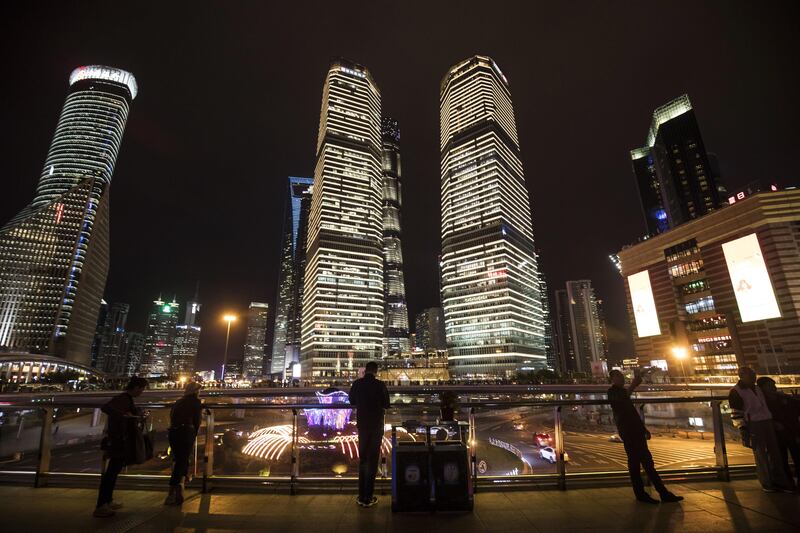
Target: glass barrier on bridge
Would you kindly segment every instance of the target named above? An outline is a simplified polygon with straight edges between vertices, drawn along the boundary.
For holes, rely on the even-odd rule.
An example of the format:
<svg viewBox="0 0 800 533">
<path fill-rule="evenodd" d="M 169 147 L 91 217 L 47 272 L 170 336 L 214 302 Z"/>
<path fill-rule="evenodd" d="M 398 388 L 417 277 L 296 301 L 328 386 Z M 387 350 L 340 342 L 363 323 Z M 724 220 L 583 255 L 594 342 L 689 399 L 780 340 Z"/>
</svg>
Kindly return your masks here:
<svg viewBox="0 0 800 533">
<path fill-rule="evenodd" d="M 0 471 L 33 472 L 37 471 L 38 455 L 44 412 L 40 409 L 1 407 L 0 412 Z"/>
</svg>

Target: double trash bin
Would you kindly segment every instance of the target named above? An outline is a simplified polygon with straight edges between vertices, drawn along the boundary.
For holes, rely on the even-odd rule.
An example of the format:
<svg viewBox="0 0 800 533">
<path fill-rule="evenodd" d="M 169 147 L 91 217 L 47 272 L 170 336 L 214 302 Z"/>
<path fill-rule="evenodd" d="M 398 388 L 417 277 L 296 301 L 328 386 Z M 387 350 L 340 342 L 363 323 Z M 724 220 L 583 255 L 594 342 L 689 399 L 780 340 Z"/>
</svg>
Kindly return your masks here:
<svg viewBox="0 0 800 533">
<path fill-rule="evenodd" d="M 467 428 L 465 424 L 456 422 L 444 422 L 436 424 L 424 424 L 411 421 L 392 427 L 392 512 L 454 511 L 471 511 L 473 507 L 473 481 L 471 476 L 466 438 Z M 398 429 L 414 438 L 398 439 Z M 424 428 L 424 437 L 420 432 Z"/>
</svg>

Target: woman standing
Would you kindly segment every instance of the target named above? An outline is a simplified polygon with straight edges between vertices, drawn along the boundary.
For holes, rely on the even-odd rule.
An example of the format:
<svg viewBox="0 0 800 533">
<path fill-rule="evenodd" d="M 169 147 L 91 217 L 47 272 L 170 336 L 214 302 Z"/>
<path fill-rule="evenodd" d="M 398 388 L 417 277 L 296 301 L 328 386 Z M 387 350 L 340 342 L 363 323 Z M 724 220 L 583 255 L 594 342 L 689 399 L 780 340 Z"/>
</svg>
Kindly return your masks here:
<svg viewBox="0 0 800 533">
<path fill-rule="evenodd" d="M 194 442 L 200 425 L 202 405 L 199 395 L 201 384 L 194 382 L 189 382 L 185 387 L 183 397 L 176 402 L 171 411 L 171 422 L 168 433 L 174 464 L 170 482 L 169 493 L 164 503 L 166 505 L 179 505 L 184 501 L 183 488 L 183 482 L 188 472 L 189 460 Z"/>
</svg>

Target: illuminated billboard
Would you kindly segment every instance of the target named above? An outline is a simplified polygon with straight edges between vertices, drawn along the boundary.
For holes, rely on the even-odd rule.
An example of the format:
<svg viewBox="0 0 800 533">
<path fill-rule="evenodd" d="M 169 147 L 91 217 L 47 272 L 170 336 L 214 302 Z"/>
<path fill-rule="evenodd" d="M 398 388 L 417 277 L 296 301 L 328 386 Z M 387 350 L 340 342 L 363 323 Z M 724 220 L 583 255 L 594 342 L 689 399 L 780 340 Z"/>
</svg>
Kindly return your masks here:
<svg viewBox="0 0 800 533">
<path fill-rule="evenodd" d="M 722 247 L 742 321 L 747 322 L 781 317 L 780 311 L 761 251 L 756 234 L 752 234 L 723 244 Z"/>
<path fill-rule="evenodd" d="M 644 337 L 660 335 L 661 333 L 648 271 L 646 270 L 635 274 L 628 276 L 628 282 L 637 330 L 638 337 Z"/>
</svg>

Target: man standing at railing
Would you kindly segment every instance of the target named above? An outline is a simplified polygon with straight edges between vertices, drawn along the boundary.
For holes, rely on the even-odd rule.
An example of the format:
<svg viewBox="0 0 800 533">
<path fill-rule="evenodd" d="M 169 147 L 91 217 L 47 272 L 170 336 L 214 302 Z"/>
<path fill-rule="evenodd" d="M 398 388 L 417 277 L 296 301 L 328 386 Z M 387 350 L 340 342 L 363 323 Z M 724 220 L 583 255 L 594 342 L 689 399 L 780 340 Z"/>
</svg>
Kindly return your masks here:
<svg viewBox="0 0 800 533">
<path fill-rule="evenodd" d="M 389 408 L 389 394 L 385 383 L 377 379 L 378 366 L 376 362 L 372 361 L 365 366 L 364 377 L 354 381 L 350 390 L 349 397 L 350 404 L 356 408 L 356 414 L 359 442 L 359 493 L 357 501 L 358 505 L 364 507 L 371 507 L 377 503 L 377 498 L 373 496 L 381 445 L 384 433 L 384 410 Z"/>
<path fill-rule="evenodd" d="M 683 500 L 683 497 L 675 495 L 666 488 L 655 468 L 653 459 L 647 444 L 650 434 L 631 399 L 631 395 L 643 380 L 637 371 L 627 390 L 625 386 L 625 378 L 622 372 L 618 370 L 612 370 L 609 374 L 609 379 L 612 385 L 608 390 L 608 399 L 610 403 L 619 435 L 622 440 L 628 460 L 628 468 L 634 492 L 637 500 L 645 503 L 658 504 L 659 500 L 654 499 L 645 490 L 639 467 L 643 467 L 648 477 L 660 496 L 661 502 L 677 502 Z"/>
<path fill-rule="evenodd" d="M 729 393 L 729 404 L 733 411 L 733 419 L 740 421 L 744 445 L 753 449 L 756 464 L 757 476 L 765 492 L 793 492 L 791 486 L 792 482 L 787 477 L 784 469 L 772 415 L 769 409 L 766 398 L 761 390 L 756 384 L 756 374 L 754 370 L 748 367 L 740 367 L 738 372 L 739 380 Z"/>
</svg>

